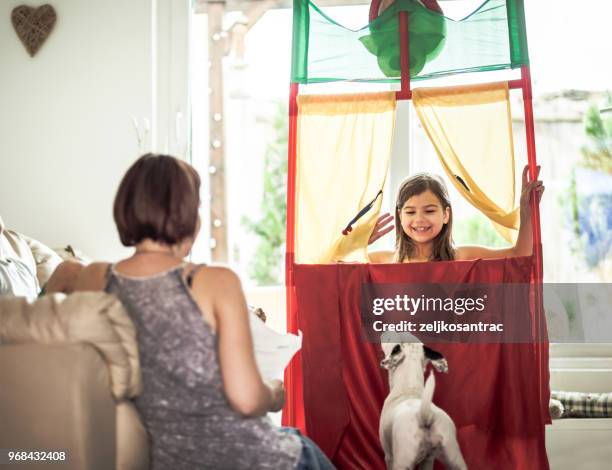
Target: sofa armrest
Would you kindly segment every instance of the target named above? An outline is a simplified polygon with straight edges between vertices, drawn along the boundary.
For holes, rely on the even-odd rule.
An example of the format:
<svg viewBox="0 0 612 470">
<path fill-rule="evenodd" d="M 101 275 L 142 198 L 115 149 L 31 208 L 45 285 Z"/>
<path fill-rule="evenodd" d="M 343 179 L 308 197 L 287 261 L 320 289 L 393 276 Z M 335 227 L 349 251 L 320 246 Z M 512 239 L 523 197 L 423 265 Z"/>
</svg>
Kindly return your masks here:
<svg viewBox="0 0 612 470">
<path fill-rule="evenodd" d="M 2 382 L 0 395 L 0 448 L 33 449 L 64 449 L 68 451 L 70 462 L 61 469 L 97 470 L 115 468 L 116 456 L 116 406 L 111 394 L 108 366 L 97 351 L 91 346 L 84 343 L 49 345 L 32 343 L 24 344 L 0 345 L 0 375 Z M 41 469 L 49 467 L 44 464 Z"/>
<path fill-rule="evenodd" d="M 126 400 L 118 401 L 116 409 L 116 421 L 117 425 L 116 434 L 116 441 L 117 457 L 116 470 L 148 470 L 150 461 L 149 452 L 150 447 L 149 438 L 136 409 L 131 400 Z"/>
</svg>

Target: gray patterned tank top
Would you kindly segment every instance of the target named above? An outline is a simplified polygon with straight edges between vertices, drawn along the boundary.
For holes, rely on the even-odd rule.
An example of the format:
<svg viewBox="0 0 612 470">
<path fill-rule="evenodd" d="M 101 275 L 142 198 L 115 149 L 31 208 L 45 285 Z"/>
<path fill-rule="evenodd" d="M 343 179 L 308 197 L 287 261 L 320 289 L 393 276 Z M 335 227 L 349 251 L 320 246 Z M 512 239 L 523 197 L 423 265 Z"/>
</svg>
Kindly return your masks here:
<svg viewBox="0 0 612 470">
<path fill-rule="evenodd" d="M 249 469 L 293 469 L 297 467 L 302 445 L 298 437 L 282 432 L 267 417 L 247 418 L 234 411 L 229 405 L 224 392 L 218 357 L 217 338 L 204 319 L 182 275 L 183 265 L 151 277 L 132 277 L 117 273 L 111 265 L 105 291 L 114 294 L 120 299 L 136 327 L 143 381 L 143 393 L 134 401 L 150 437 L 152 470 Z"/>
</svg>

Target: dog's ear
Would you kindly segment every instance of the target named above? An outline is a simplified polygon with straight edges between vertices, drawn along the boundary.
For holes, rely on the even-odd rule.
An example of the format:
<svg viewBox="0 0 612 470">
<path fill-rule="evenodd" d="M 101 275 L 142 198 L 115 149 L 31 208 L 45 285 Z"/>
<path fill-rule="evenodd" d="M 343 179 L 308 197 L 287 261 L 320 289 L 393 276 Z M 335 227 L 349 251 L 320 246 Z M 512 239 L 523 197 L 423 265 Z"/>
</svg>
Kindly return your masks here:
<svg viewBox="0 0 612 470">
<path fill-rule="evenodd" d="M 442 354 L 424 345 L 423 344 L 423 348 L 425 355 L 427 359 L 432 361 L 435 360 L 443 359 L 444 357 Z"/>
<path fill-rule="evenodd" d="M 426 360 L 430 361 L 435 369 L 440 372 L 447 373 L 448 371 L 448 365 L 446 360 L 442 354 L 424 345 L 423 344 L 423 348 Z"/>
<path fill-rule="evenodd" d="M 403 361 L 405 355 L 401 354 L 402 348 L 400 344 L 396 344 L 391 351 L 388 356 L 387 356 L 381 361 L 380 366 L 385 369 L 390 370 L 394 368 Z"/>
</svg>

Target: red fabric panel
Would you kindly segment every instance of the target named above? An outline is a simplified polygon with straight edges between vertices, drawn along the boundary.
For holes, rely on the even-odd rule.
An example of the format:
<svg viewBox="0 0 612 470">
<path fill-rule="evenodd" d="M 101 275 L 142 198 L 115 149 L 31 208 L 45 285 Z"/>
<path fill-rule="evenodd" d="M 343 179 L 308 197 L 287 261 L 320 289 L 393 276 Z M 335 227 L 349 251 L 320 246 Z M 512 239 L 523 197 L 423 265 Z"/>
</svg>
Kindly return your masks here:
<svg viewBox="0 0 612 470">
<path fill-rule="evenodd" d="M 342 363 L 339 316 L 339 303 L 336 279 L 337 275 L 336 269 L 323 270 L 317 275 L 308 277 L 305 282 L 297 281 L 300 285 L 308 286 L 308 292 L 303 292 L 301 296 L 310 298 L 309 307 L 301 310 L 299 318 L 299 329 L 308 333 L 308 339 L 304 338 L 301 351 L 302 365 L 307 365 L 308 385 L 303 387 L 304 403 L 316 403 L 315 407 L 305 414 L 307 434 L 311 436 L 315 433 L 318 441 L 327 455 L 334 455 L 344 429 L 349 423 L 349 410 L 347 406 L 347 393 L 341 378 Z M 298 276 L 302 271 L 294 271 Z"/>
<path fill-rule="evenodd" d="M 284 378 L 286 393 L 285 405 L 283 409 L 281 420 L 282 425 L 298 428 L 305 436 L 307 432 L 303 404 L 303 384 L 301 350 L 291 360 L 285 371 Z M 287 305 L 287 330 L 292 333 L 297 334 L 298 330 L 297 306 L 295 296 L 295 290 L 291 287 L 286 287 Z"/>
<path fill-rule="evenodd" d="M 342 264 L 332 265 L 294 265 L 299 327 L 304 335 L 302 354 L 304 404 L 307 433 L 341 469 L 384 469 L 384 459 L 378 436 L 378 427 L 381 407 L 388 392 L 386 372 L 378 366 L 383 355 L 378 344 L 369 344 L 363 340 L 360 322 L 359 300 L 362 283 L 408 283 L 412 282 L 449 283 L 489 283 L 516 282 L 529 283 L 532 278 L 532 257 L 510 259 L 383 265 Z M 548 366 L 547 347 L 537 348 L 532 344 L 436 344 L 431 346 L 443 354 L 449 362 L 449 374 L 436 374 L 435 403 L 449 413 L 458 428 L 458 439 L 469 468 L 524 469 L 548 469 L 544 440 L 544 423 L 548 421 Z M 539 349 L 543 363 L 538 364 Z M 540 403 L 540 393 L 546 398 Z"/>
<path fill-rule="evenodd" d="M 297 333 L 297 313 L 295 301 L 295 292 L 293 288 L 293 273 L 292 269 L 294 264 L 295 219 L 296 175 L 297 117 L 298 113 L 297 102 L 297 96 L 299 92 L 299 84 L 292 82 L 290 86 L 289 109 L 288 163 L 287 198 L 286 252 L 285 261 L 286 302 L 287 308 L 287 330 L 292 333 Z M 282 425 L 287 426 L 298 427 L 302 433 L 306 434 L 302 390 L 302 376 L 300 352 L 292 360 L 285 371 L 285 386 L 288 393 L 282 415 Z"/>
</svg>

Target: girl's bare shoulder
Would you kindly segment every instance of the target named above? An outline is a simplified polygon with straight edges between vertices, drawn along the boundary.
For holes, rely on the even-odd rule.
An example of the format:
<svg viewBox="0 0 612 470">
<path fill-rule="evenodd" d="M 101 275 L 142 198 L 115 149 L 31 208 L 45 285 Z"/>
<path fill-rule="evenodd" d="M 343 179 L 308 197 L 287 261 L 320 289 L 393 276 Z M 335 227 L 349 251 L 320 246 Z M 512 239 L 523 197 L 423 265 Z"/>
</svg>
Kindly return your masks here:
<svg viewBox="0 0 612 470">
<path fill-rule="evenodd" d="M 368 253 L 368 258 L 370 263 L 375 264 L 394 263 L 395 253 L 394 251 L 375 251 L 377 252 Z"/>
<path fill-rule="evenodd" d="M 468 260 L 483 259 L 502 258 L 516 256 L 513 247 L 503 248 L 491 248 L 480 246 L 471 246 L 467 245 L 465 246 L 460 246 L 455 248 L 455 260 Z"/>
<path fill-rule="evenodd" d="M 466 246 L 457 246 L 456 248 L 455 246 L 454 256 L 454 260 L 463 260 L 474 259 L 469 257 L 473 252 L 474 251 L 469 248 L 473 248 L 472 247 Z"/>
</svg>

